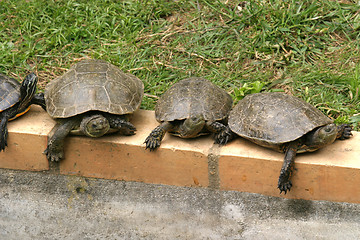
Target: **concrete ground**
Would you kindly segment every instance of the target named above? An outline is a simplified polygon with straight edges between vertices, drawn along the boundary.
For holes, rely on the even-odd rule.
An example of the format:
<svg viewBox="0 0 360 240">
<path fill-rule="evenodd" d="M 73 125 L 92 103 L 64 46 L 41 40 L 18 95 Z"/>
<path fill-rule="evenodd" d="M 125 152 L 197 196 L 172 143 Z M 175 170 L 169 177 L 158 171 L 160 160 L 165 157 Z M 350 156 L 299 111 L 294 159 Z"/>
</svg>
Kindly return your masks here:
<svg viewBox="0 0 360 240">
<path fill-rule="evenodd" d="M 360 204 L 338 203 L 322 201 L 291 200 L 274 197 L 268 197 L 257 194 L 223 191 L 200 188 L 190 188 L 87 178 L 60 175 L 47 172 L 29 172 L 0 169 L 0 239 L 8 240 L 15 239 L 328 239 L 360 239 Z"/>
</svg>

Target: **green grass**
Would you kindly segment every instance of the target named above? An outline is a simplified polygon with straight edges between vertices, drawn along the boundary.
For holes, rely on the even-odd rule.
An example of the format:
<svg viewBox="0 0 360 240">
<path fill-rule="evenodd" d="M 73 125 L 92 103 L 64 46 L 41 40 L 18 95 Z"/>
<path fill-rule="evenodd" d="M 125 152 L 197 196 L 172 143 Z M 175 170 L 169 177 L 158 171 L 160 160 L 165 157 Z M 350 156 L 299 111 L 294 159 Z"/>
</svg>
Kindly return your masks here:
<svg viewBox="0 0 360 240">
<path fill-rule="evenodd" d="M 0 2 L 0 72 L 13 76 L 20 80 L 30 71 L 35 71 L 40 77 L 40 89 L 44 88 L 45 84 L 63 73 L 73 64 L 83 58 L 97 58 L 106 60 L 139 77 L 145 84 L 145 96 L 141 108 L 146 109 L 153 109 L 157 97 L 175 82 L 190 76 L 199 76 L 207 78 L 227 90 L 237 101 L 249 93 L 264 91 L 283 91 L 297 96 L 313 104 L 337 122 L 352 122 L 358 130 L 360 103 L 359 91 L 360 73 L 360 1 L 307 1 L 255 0 L 240 10 L 237 6 L 241 1 L 209 0 L 190 0 L 106 1 L 102 0 L 78 1 L 44 1 L 8 0 Z"/>
</svg>

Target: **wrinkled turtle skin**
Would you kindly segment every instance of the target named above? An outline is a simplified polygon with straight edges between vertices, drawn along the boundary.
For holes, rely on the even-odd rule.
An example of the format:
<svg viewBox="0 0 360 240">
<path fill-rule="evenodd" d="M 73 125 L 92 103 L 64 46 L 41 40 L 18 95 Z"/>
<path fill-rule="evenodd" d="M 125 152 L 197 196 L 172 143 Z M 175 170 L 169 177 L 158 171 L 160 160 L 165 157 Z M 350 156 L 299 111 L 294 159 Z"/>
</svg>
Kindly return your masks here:
<svg viewBox="0 0 360 240">
<path fill-rule="evenodd" d="M 131 135 L 135 134 L 136 128 L 129 122 L 131 114 L 140 107 L 144 91 L 144 86 L 141 80 L 130 74 L 126 74 L 117 67 L 105 61 L 99 60 L 86 59 L 79 62 L 73 66 L 63 75 L 53 80 L 46 86 L 45 93 L 45 100 L 48 114 L 52 117 L 58 119 L 58 123 L 53 130 L 49 139 L 47 148 L 44 152 L 49 160 L 54 161 L 58 161 L 64 157 L 64 152 L 63 147 L 65 138 L 69 133 L 85 135 L 91 137 L 99 137 L 105 134 L 117 131 L 124 135 Z"/>
<path fill-rule="evenodd" d="M 5 75 L 0 74 L 0 131 L 1 129 L 0 138 L 0 151 L 4 150 L 7 145 L 7 139 L 8 133 L 7 124 L 9 120 L 12 120 L 26 113 L 30 108 L 30 104 L 36 104 L 41 105 L 44 109 L 45 107 L 42 100 L 43 96 L 42 94 L 36 94 L 36 87 L 38 79 L 34 73 L 29 73 L 31 74 L 27 75 L 21 84 L 16 80 Z"/>
<path fill-rule="evenodd" d="M 231 96 L 225 91 L 206 79 L 194 77 L 180 81 L 176 83 L 164 93 L 158 101 L 155 110 L 155 116 L 157 121 L 162 124 L 155 128 L 145 140 L 146 148 L 153 150 L 159 147 L 162 139 L 167 131 L 176 136 L 183 138 L 192 138 L 211 133 L 215 133 L 215 139 L 217 133 L 221 132 L 226 127 L 228 115 L 233 103 Z"/>
<path fill-rule="evenodd" d="M 346 124 L 336 126 L 331 119 L 326 116 L 319 110 L 308 103 L 296 97 L 280 93 L 258 93 L 249 95 L 240 101 L 238 103 L 229 114 L 229 127 L 225 132 L 229 130 L 234 133 L 259 145 L 286 153 L 278 182 L 278 186 L 280 193 L 289 191 L 292 185 L 290 178 L 294 164 L 294 161 L 296 153 L 311 152 L 332 143 L 337 139 L 345 139 L 350 138 L 352 128 Z M 227 140 L 222 141 L 220 136 L 220 143 L 226 143 Z M 223 131 L 222 136 L 226 135 Z"/>
</svg>

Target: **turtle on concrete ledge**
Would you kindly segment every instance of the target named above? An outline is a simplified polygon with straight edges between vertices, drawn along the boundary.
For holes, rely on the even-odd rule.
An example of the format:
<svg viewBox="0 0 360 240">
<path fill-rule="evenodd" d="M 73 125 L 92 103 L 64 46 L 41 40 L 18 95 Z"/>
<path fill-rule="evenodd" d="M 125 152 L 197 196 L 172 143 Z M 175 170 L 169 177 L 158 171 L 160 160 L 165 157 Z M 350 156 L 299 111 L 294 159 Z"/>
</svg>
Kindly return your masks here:
<svg viewBox="0 0 360 240">
<path fill-rule="evenodd" d="M 45 109 L 42 93 L 36 94 L 36 87 L 38 79 L 34 73 L 31 73 L 26 76 L 21 85 L 18 81 L 5 75 L 0 74 L 0 128 L 1 131 L 0 136 L 0 151 L 4 150 L 7 145 L 7 139 L 8 133 L 7 124 L 9 120 L 12 120 L 26 113 L 30 108 L 30 104 L 37 104 L 41 106 Z"/>
<path fill-rule="evenodd" d="M 193 138 L 202 135 L 208 134 L 212 132 L 216 134 L 222 131 L 226 126 L 228 115 L 233 103 L 231 96 L 225 91 L 206 79 L 194 77 L 180 81 L 176 83 L 164 93 L 158 101 L 155 108 L 155 116 L 157 121 L 162 124 L 155 128 L 145 140 L 146 148 L 153 150 L 159 147 L 162 139 L 167 131 L 176 136 L 183 138 Z"/>
<path fill-rule="evenodd" d="M 236 105 L 229 115 L 229 126 L 219 134 L 218 143 L 224 144 L 236 134 L 257 144 L 280 152 L 284 152 L 285 156 L 278 181 L 278 186 L 280 193 L 290 191 L 292 184 L 290 179 L 293 170 L 296 153 L 311 152 L 332 143 L 337 139 L 349 139 L 352 135 L 351 130 L 351 126 L 344 124 L 336 126 L 331 119 L 326 116 L 318 109 L 296 97 L 280 93 L 258 93 L 249 95 L 240 101 Z"/>
<path fill-rule="evenodd" d="M 52 81 L 46 86 L 45 93 L 45 100 L 48 114 L 52 117 L 58 119 L 58 123 L 53 130 L 48 142 L 47 148 L 44 152 L 49 160 L 54 161 L 58 161 L 64 157 L 64 139 L 69 133 L 85 135 L 91 137 L 100 137 L 107 133 L 119 131 L 122 135 L 131 135 L 135 134 L 136 129 L 134 125 L 129 122 L 131 114 L 139 108 L 143 97 L 144 87 L 143 82 L 133 75 L 124 73 L 117 67 L 107 62 L 100 60 L 87 59 L 79 62 L 72 67 L 62 76 Z"/>
</svg>

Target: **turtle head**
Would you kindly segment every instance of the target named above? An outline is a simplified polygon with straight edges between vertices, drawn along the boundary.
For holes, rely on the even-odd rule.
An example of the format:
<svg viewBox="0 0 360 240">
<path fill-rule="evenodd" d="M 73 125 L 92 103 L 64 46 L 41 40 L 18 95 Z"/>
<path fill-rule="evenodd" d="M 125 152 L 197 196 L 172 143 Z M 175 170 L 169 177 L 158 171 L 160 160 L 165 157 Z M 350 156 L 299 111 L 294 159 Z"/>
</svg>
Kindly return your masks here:
<svg viewBox="0 0 360 240">
<path fill-rule="evenodd" d="M 27 107 L 32 99 L 36 92 L 36 87 L 38 79 L 36 75 L 34 73 L 30 73 L 30 74 L 26 76 L 21 85 L 20 90 L 20 103 L 19 107 L 20 111 L 23 109 L 27 108 Z"/>
<path fill-rule="evenodd" d="M 306 137 L 305 144 L 311 149 L 316 150 L 326 145 L 333 143 L 337 137 L 338 131 L 338 130 L 337 126 L 333 123 L 317 128 L 306 135 Z"/>
<path fill-rule="evenodd" d="M 109 131 L 110 127 L 109 121 L 103 116 L 98 114 L 97 115 L 93 115 L 89 116 L 83 118 L 80 125 L 80 131 L 82 131 L 86 136 L 91 137 L 100 137 L 107 133 Z"/>
<path fill-rule="evenodd" d="M 193 116 L 186 119 L 180 127 L 179 130 L 180 137 L 185 138 L 192 138 L 198 136 L 199 132 L 204 128 L 205 124 L 205 120 L 203 116 L 201 115 L 197 115 L 199 116 Z"/>
</svg>

